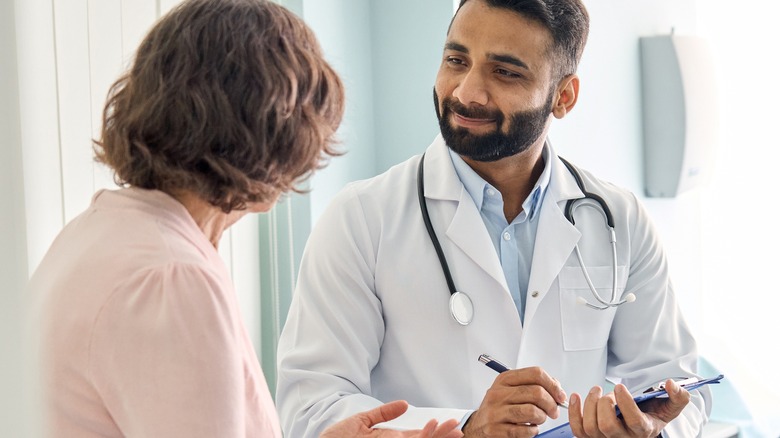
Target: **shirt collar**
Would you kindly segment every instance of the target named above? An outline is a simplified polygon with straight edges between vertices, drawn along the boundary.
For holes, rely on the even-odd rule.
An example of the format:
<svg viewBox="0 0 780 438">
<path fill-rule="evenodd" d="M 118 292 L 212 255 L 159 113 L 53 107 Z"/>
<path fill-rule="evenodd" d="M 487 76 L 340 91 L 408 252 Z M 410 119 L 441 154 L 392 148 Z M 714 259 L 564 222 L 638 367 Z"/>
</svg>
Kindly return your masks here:
<svg viewBox="0 0 780 438">
<path fill-rule="evenodd" d="M 482 211 L 486 190 L 497 190 L 480 176 L 456 153 L 449 148 L 448 149 L 451 158 L 457 175 L 460 180 L 480 211 Z M 528 213 L 529 220 L 534 218 L 542 202 L 551 177 L 551 149 L 546 141 L 542 151 L 542 157 L 545 163 L 543 171 L 531 192 L 523 203 L 523 210 Z"/>
</svg>

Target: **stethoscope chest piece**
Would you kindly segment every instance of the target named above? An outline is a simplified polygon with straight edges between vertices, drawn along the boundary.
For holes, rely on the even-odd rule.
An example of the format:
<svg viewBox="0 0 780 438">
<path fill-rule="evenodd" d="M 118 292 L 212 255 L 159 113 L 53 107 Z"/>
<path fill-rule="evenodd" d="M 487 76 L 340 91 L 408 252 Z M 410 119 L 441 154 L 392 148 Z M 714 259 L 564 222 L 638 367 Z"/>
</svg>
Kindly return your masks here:
<svg viewBox="0 0 780 438">
<path fill-rule="evenodd" d="M 462 292 L 456 292 L 451 295 L 449 302 L 450 310 L 452 316 L 455 321 L 461 325 L 465 326 L 472 322 L 474 314 L 474 308 L 473 303 L 469 296 Z"/>
</svg>

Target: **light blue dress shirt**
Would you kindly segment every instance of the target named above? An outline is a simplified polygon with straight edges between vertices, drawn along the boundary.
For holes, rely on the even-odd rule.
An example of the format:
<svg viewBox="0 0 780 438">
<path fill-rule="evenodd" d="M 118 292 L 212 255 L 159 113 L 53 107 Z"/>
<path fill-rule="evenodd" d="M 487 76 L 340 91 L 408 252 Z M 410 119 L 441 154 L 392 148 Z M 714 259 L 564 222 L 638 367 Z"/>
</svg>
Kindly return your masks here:
<svg viewBox="0 0 780 438">
<path fill-rule="evenodd" d="M 476 173 L 458 154 L 450 150 L 450 155 L 457 174 L 478 209 L 498 255 L 510 292 L 522 322 L 524 322 L 524 310 L 538 224 L 539 211 L 550 179 L 551 171 L 549 146 L 545 145 L 542 154 L 545 164 L 542 174 L 529 195 L 522 204 L 522 212 L 508 224 L 504 214 L 504 201 L 500 192 Z"/>
</svg>

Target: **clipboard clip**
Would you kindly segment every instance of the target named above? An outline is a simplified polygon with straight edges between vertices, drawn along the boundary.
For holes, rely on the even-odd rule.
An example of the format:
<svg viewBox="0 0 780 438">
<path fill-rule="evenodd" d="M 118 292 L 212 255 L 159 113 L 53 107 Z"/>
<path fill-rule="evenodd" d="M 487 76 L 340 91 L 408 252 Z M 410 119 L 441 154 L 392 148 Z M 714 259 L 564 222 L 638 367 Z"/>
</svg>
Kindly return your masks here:
<svg viewBox="0 0 780 438">
<path fill-rule="evenodd" d="M 690 378 L 685 378 L 678 380 L 673 380 L 679 385 L 683 387 L 690 384 L 697 382 L 699 379 L 696 377 L 688 377 Z M 647 389 L 644 393 L 648 393 L 651 392 L 664 390 L 666 385 L 666 381 L 663 381 Z"/>
<path fill-rule="evenodd" d="M 686 378 L 681 380 L 675 380 L 675 382 L 684 389 L 690 391 L 698 388 L 704 385 L 711 384 L 718 384 L 724 377 L 723 373 L 713 378 L 700 379 L 695 377 Z M 644 392 L 644 394 L 658 392 L 665 392 L 665 381 L 650 388 Z"/>
<path fill-rule="evenodd" d="M 700 379 L 692 378 L 692 382 L 681 384 L 681 388 L 690 391 L 709 384 L 718 384 L 724 377 L 723 373 L 719 375 L 711 378 Z M 654 390 L 651 388 L 649 392 L 642 393 L 634 398 L 634 399 L 637 404 L 658 397 L 669 397 L 665 390 L 666 389 Z"/>
</svg>

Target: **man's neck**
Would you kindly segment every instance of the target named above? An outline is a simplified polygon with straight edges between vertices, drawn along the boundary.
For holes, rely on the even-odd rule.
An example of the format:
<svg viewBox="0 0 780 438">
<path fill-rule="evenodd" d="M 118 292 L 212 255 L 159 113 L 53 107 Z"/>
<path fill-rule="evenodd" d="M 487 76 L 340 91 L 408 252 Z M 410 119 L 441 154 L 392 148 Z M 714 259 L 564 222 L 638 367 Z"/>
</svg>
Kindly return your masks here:
<svg viewBox="0 0 780 438">
<path fill-rule="evenodd" d="M 542 140 L 538 145 L 534 145 L 522 153 L 493 162 L 482 162 L 472 160 L 466 157 L 461 158 L 479 175 L 498 190 L 502 195 L 504 206 L 504 213 L 508 223 L 512 222 L 523 209 L 522 204 L 531 192 L 542 173 L 545 165 L 542 155 L 544 143 Z"/>
</svg>

